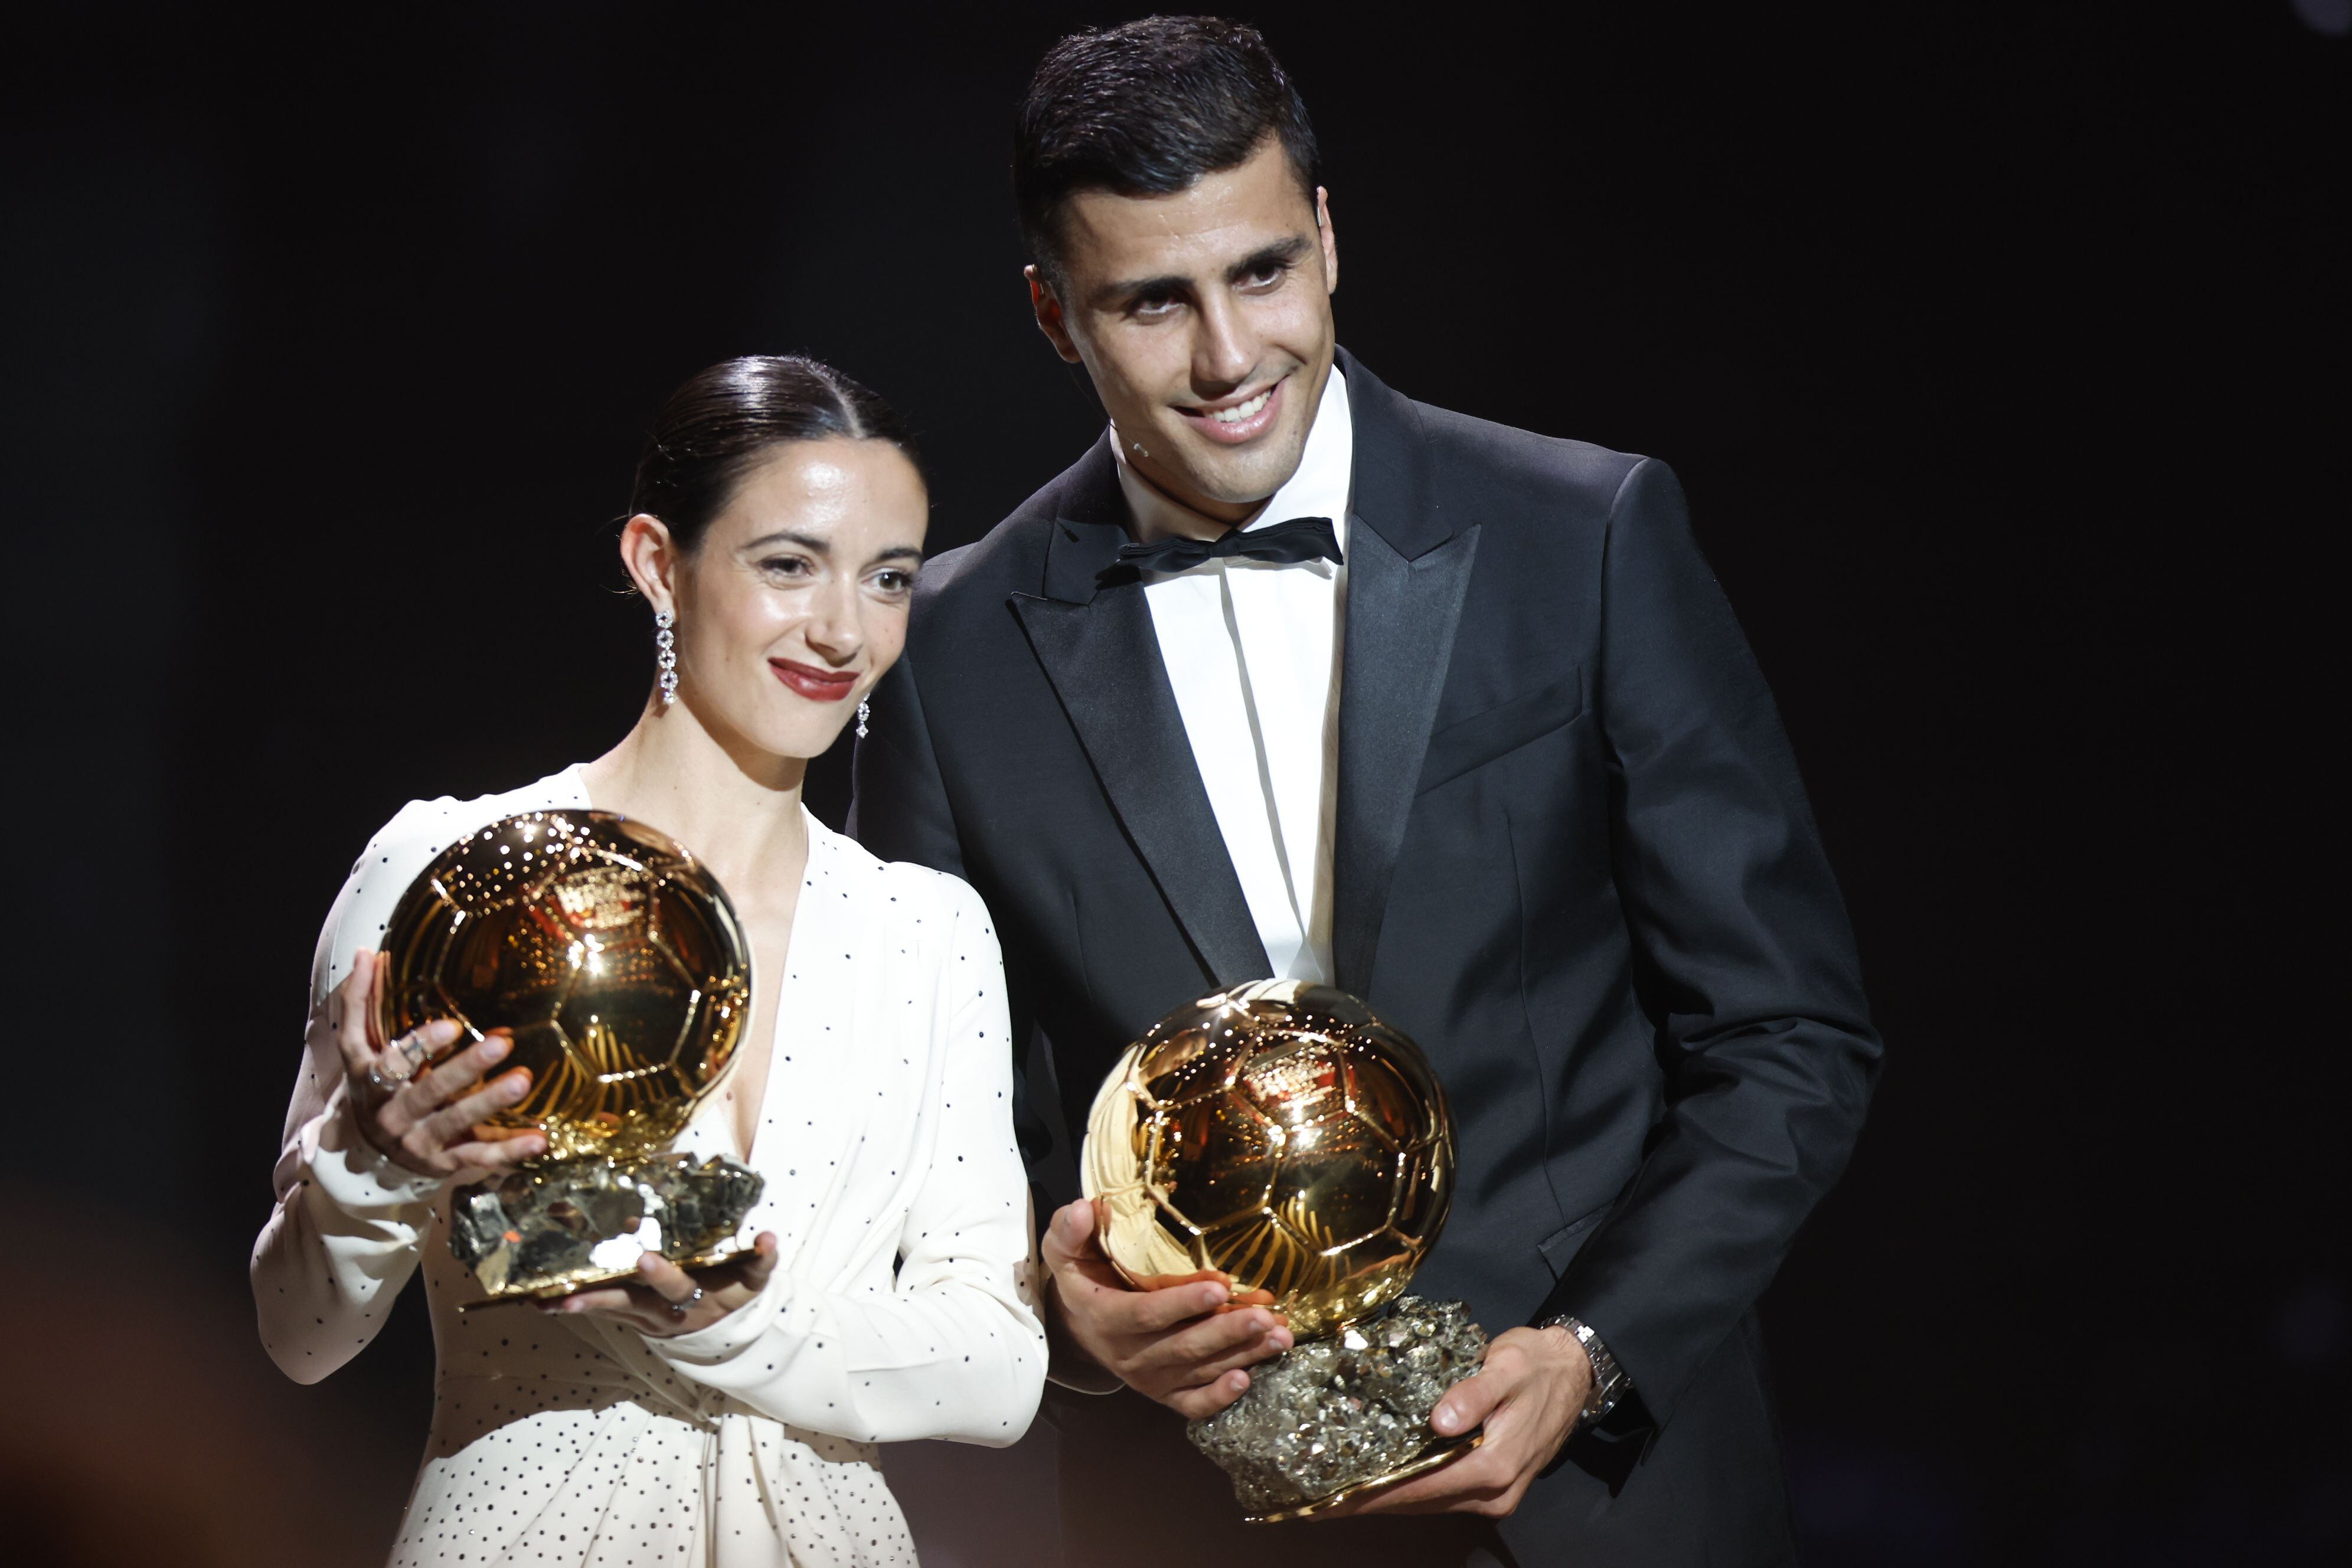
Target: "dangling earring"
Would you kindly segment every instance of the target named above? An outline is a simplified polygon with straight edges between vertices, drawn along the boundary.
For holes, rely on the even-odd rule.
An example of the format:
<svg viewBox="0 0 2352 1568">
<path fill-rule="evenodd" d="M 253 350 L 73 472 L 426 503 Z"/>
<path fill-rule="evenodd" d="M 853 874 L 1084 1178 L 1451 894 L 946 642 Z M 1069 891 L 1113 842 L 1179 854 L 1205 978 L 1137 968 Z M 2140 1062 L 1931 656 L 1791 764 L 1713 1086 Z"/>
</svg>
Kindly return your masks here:
<svg viewBox="0 0 2352 1568">
<path fill-rule="evenodd" d="M 658 676 L 657 680 L 663 704 L 667 708 L 675 702 L 677 687 L 677 662 L 673 627 L 675 619 L 671 612 L 665 610 L 657 613 L 656 619 Z"/>
<path fill-rule="evenodd" d="M 868 734 L 869 704 L 866 699 L 861 698 L 856 710 L 857 725 L 856 733 L 858 738 L 864 738 Z"/>
</svg>

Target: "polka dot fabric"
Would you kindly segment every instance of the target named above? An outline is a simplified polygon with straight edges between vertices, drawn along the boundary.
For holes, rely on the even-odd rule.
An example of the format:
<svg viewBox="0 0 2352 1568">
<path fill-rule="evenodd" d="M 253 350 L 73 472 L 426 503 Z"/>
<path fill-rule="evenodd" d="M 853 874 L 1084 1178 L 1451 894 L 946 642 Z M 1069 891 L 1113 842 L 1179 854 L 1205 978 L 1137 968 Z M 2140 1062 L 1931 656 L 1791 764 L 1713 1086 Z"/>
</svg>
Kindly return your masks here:
<svg viewBox="0 0 2352 1568">
<path fill-rule="evenodd" d="M 323 1005 L 359 947 L 374 945 L 401 891 L 442 847 L 515 811 L 588 804 L 576 768 L 504 796 L 413 803 L 369 845 L 332 910 L 314 959 L 309 1037 L 276 1176 L 278 1204 L 254 1250 L 252 1275 L 265 1346 L 290 1377 L 313 1383 L 360 1352 L 421 1263 L 439 1361 L 433 1430 L 392 1561 L 399 1564 L 910 1565 L 914 1549 L 877 1463 L 877 1443 L 933 1437 L 1005 1446 L 1028 1427 L 1045 1375 L 1025 1181 L 1013 1139 L 1007 1023 L 999 950 L 985 909 L 961 881 L 909 865 L 886 865 L 811 819 L 811 855 L 778 1002 L 772 1058 L 750 1161 L 767 1184 L 742 1233 L 777 1232 L 783 1261 L 764 1292 L 696 1335 L 655 1340 L 595 1320 L 547 1318 L 523 1304 L 457 1311 L 479 1291 L 446 1247 L 447 1193 L 376 1156 L 353 1123 Z M 679 1149 L 741 1158 L 717 1096 L 677 1141 Z"/>
</svg>

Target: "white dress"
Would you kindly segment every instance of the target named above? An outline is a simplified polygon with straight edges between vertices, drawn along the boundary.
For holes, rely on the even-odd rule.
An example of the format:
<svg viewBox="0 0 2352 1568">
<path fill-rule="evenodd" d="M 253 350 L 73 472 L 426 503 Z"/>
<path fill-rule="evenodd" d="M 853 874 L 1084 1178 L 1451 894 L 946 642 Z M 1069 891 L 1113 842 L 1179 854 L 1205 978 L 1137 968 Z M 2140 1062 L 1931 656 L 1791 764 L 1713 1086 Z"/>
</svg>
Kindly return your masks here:
<svg viewBox="0 0 2352 1568">
<path fill-rule="evenodd" d="M 320 1380 L 367 1345 L 421 1261 L 438 1355 L 433 1429 L 392 1559 L 395 1564 L 825 1565 L 912 1564 L 913 1545 L 878 1468 L 876 1443 L 936 1437 L 1001 1447 L 1020 1438 L 1038 1405 L 1046 1355 L 1034 1301 L 1027 1188 L 1013 1136 L 1007 1015 L 998 944 L 983 905 L 961 880 L 908 864 L 885 864 L 814 820 L 751 1159 L 766 1185 L 741 1234 L 777 1233 L 782 1262 L 761 1296 L 705 1331 L 664 1340 L 591 1318 L 549 1317 L 522 1303 L 457 1311 L 478 1289 L 446 1246 L 446 1192 L 383 1159 L 357 1131 L 324 1005 L 358 948 L 376 946 L 397 898 L 440 848 L 513 812 L 589 805 L 576 767 L 506 795 L 412 803 L 371 842 L 330 914 L 314 960 L 307 1050 L 276 1172 L 277 1206 L 256 1245 L 251 1271 L 264 1342 L 279 1367 L 303 1384 Z M 737 1157 L 723 1095 L 711 1096 L 676 1147 Z"/>
</svg>

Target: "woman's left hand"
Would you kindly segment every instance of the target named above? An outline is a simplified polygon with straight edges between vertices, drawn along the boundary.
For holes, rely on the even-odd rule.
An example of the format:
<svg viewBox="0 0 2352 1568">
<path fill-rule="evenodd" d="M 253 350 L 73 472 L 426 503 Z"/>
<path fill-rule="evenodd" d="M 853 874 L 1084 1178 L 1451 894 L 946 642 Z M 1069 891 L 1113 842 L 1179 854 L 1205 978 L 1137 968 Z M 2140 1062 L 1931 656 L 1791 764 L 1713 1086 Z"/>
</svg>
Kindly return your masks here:
<svg viewBox="0 0 2352 1568">
<path fill-rule="evenodd" d="M 591 1313 L 625 1324 L 649 1337 L 676 1337 L 710 1327 L 753 1299 L 767 1283 L 778 1262 L 780 1243 L 772 1231 L 759 1234 L 753 1250 L 724 1264 L 691 1275 L 657 1253 L 646 1252 L 639 1259 L 640 1282 L 593 1288 L 541 1304 L 539 1310 L 551 1315 Z"/>
</svg>

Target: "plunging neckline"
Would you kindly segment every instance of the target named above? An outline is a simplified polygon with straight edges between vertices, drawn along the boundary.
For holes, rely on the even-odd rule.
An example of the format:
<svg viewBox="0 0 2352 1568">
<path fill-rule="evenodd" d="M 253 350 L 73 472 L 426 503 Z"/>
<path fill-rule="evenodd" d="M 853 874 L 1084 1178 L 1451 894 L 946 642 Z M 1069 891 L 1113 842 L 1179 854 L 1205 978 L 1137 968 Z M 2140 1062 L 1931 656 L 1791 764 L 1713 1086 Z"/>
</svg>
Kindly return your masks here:
<svg viewBox="0 0 2352 1568">
<path fill-rule="evenodd" d="M 813 883 L 822 826 L 803 805 L 802 812 L 808 847 L 803 864 L 802 883 L 779 962 L 781 970 L 774 982 L 767 1038 L 768 1056 L 757 1101 L 753 1107 L 750 1141 L 741 1140 L 732 1105 L 722 1086 L 697 1106 L 692 1123 L 709 1117 L 721 1124 L 722 1141 L 734 1160 L 756 1170 L 752 1154 L 762 1143 L 761 1130 L 771 1122 L 770 1107 L 778 1078 L 778 1065 L 786 1059 L 779 1050 L 785 1011 L 785 994 L 793 980 L 793 959 L 800 938 L 807 895 Z M 761 976 L 755 953 L 751 968 L 755 1016 Z M 730 1075 L 741 1069 L 740 1055 L 729 1068 Z"/>
<path fill-rule="evenodd" d="M 719 1116 L 724 1123 L 725 1140 L 738 1163 L 753 1167 L 752 1152 L 762 1143 L 761 1131 L 770 1121 L 769 1108 L 778 1078 L 778 1066 L 784 1058 L 779 1049 L 785 1011 L 785 989 L 792 984 L 793 952 L 799 938 L 816 853 L 818 826 L 803 807 L 804 826 L 808 832 L 808 850 L 803 868 L 803 882 L 779 961 L 782 971 L 775 978 L 768 1023 L 767 1057 L 756 1104 L 752 1108 L 750 1140 L 740 1139 L 738 1120 L 730 1113 L 733 1104 L 722 1089 L 714 1100 L 707 1097 L 697 1111 Z M 761 977 L 755 954 L 751 973 L 755 1014 Z M 730 1065 L 730 1071 L 740 1072 L 740 1058 Z"/>
</svg>

